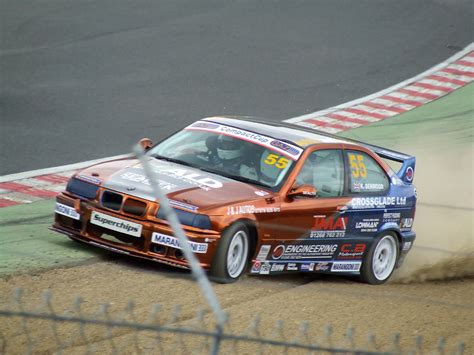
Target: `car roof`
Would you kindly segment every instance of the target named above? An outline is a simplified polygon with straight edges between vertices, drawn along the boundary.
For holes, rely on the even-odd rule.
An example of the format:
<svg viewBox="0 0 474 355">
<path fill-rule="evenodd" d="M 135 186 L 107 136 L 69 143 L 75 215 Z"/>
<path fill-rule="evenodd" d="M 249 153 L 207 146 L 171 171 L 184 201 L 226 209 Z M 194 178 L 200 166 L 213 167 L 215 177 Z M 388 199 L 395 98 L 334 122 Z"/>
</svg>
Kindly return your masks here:
<svg viewBox="0 0 474 355">
<path fill-rule="evenodd" d="M 207 117 L 204 120 L 227 125 L 265 135 L 292 143 L 301 147 L 304 148 L 314 144 L 332 143 L 339 144 L 359 144 L 350 140 L 345 140 L 333 135 L 318 131 L 307 129 L 304 127 L 293 125 L 282 122 L 275 122 L 253 117 L 243 116 L 216 116 L 214 117 Z"/>
</svg>

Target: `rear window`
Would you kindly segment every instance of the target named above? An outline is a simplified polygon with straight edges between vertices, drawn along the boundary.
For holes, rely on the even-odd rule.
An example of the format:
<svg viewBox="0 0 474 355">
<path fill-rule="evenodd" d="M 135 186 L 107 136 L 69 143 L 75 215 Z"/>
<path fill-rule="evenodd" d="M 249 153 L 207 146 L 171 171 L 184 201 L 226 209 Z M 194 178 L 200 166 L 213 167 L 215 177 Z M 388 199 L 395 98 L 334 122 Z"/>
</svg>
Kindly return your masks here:
<svg viewBox="0 0 474 355">
<path fill-rule="evenodd" d="M 350 193 L 371 193 L 382 192 L 388 189 L 389 185 L 389 180 L 382 167 L 371 157 L 367 154 L 359 151 L 346 151 L 346 153 L 349 169 L 349 189 Z"/>
</svg>

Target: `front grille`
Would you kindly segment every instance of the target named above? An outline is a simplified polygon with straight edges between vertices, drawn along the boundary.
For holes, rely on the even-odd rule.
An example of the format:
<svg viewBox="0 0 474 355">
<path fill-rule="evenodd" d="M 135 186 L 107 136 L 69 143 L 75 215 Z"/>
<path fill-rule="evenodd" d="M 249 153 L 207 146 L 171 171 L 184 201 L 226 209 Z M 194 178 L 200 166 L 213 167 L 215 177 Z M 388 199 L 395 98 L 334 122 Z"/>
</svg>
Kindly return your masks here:
<svg viewBox="0 0 474 355">
<path fill-rule="evenodd" d="M 127 198 L 124 203 L 123 206 L 123 212 L 137 216 L 143 216 L 145 213 L 147 206 L 148 205 L 144 202 L 130 198 Z"/>
<path fill-rule="evenodd" d="M 119 194 L 109 191 L 104 191 L 102 195 L 101 202 L 104 207 L 114 210 L 119 211 L 121 207 L 123 198 L 123 196 Z"/>
<path fill-rule="evenodd" d="M 87 224 L 87 232 L 94 236 L 113 243 L 127 245 L 131 247 L 133 246 L 135 249 L 140 251 L 144 249 L 144 237 L 135 237 L 119 232 L 88 223 Z"/>
</svg>

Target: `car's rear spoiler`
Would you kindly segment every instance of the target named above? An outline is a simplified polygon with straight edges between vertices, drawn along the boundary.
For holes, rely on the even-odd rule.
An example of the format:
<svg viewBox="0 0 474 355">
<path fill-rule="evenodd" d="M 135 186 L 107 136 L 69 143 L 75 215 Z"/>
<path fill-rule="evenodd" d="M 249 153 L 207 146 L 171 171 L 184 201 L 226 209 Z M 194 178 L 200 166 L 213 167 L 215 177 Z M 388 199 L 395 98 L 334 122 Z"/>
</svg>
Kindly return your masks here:
<svg viewBox="0 0 474 355">
<path fill-rule="evenodd" d="M 402 164 L 402 165 L 398 172 L 396 173 L 399 178 L 406 183 L 411 184 L 413 181 L 416 161 L 416 157 L 402 153 L 384 148 L 377 146 L 359 142 L 359 143 L 368 148 L 372 150 L 378 155 L 382 158 L 398 162 Z"/>
</svg>

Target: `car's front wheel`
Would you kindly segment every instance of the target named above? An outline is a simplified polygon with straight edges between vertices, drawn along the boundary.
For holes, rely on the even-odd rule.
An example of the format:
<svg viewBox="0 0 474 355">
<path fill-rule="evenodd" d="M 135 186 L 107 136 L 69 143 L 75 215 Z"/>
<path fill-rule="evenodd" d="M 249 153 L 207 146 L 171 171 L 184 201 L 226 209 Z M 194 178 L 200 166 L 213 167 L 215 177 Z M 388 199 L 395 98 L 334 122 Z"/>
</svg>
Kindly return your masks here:
<svg viewBox="0 0 474 355">
<path fill-rule="evenodd" d="M 397 236 L 392 232 L 385 232 L 376 238 L 364 260 L 361 271 L 361 280 L 370 284 L 381 284 L 387 281 L 394 271 L 399 252 L 399 246 Z"/>
<path fill-rule="evenodd" d="M 211 266 L 210 273 L 211 279 L 217 282 L 224 283 L 232 283 L 239 279 L 246 269 L 249 255 L 249 233 L 247 227 L 242 223 L 236 223 L 227 228 L 223 233 Z"/>
</svg>

